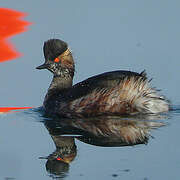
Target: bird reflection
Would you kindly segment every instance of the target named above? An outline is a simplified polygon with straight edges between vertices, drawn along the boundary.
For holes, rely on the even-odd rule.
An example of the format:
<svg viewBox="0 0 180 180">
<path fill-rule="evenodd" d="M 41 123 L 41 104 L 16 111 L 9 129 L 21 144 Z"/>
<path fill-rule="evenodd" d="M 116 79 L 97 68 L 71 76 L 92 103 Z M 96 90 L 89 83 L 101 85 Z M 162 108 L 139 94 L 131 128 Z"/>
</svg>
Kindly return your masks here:
<svg viewBox="0 0 180 180">
<path fill-rule="evenodd" d="M 46 170 L 51 174 L 60 177 L 65 177 L 67 173 L 69 170 L 69 163 L 75 159 L 77 153 L 77 149 L 75 143 L 75 138 L 70 136 L 62 136 L 61 130 L 59 128 L 56 124 L 48 122 L 46 122 L 45 125 L 49 132 L 52 138 L 54 143 L 55 143 L 56 149 L 54 152 L 47 157 L 41 157 L 41 159 L 47 159 L 46 166 Z"/>
<path fill-rule="evenodd" d="M 65 137 L 51 134 L 51 136 L 56 146 L 56 150 L 46 158 L 49 160 L 47 160 L 46 165 L 46 170 L 51 174 L 57 175 L 61 177 L 65 177 L 67 173 L 69 170 L 69 163 L 75 158 L 76 154 L 76 146 L 73 137 Z"/>
<path fill-rule="evenodd" d="M 161 127 L 165 125 L 164 123 L 159 121 L 163 116 L 133 117 L 114 117 L 109 116 L 101 117 L 77 119 L 66 119 L 68 118 L 44 120 L 44 123 L 50 134 L 56 146 L 56 150 L 51 154 L 47 157 L 46 168 L 49 173 L 53 175 L 57 175 L 61 177 L 65 177 L 69 170 L 69 165 L 75 158 L 77 154 L 77 149 L 75 143 L 75 139 L 76 139 L 85 143 L 98 146 L 109 147 L 114 147 L 131 146 L 139 144 L 147 144 L 149 139 L 151 137 L 151 130 Z"/>
</svg>

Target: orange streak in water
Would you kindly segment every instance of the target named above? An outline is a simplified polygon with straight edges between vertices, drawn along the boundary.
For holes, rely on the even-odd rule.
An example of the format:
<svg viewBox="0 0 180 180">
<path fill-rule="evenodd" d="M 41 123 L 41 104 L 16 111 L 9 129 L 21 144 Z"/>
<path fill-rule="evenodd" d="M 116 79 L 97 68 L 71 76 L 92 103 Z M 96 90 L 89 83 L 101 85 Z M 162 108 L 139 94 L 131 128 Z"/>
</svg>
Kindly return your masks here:
<svg viewBox="0 0 180 180">
<path fill-rule="evenodd" d="M 33 107 L 0 107 L 0 113 L 5 113 L 15 110 L 20 110 L 29 109 Z"/>
<path fill-rule="evenodd" d="M 20 57 L 22 54 L 16 51 L 15 47 L 9 42 L 8 38 L 12 36 L 23 32 L 27 30 L 27 25 L 28 25 L 32 24 L 26 21 L 20 19 L 27 15 L 24 13 L 9 9 L 4 8 L 0 8 L 0 62 L 1 62 L 14 59 Z"/>
<path fill-rule="evenodd" d="M 22 54 L 17 51 L 16 50 L 14 46 L 9 42 L 9 38 L 13 36 L 26 31 L 27 30 L 27 26 L 32 24 L 26 21 L 20 19 L 26 16 L 26 14 L 21 12 L 20 12 L 10 9 L 4 8 L 0 8 L 0 62 L 4 62 L 5 61 L 14 59 L 20 57 Z M 33 107 L 0 107 L 0 113 L 5 113 L 9 112 L 13 110 L 20 110 L 32 108 Z"/>
</svg>

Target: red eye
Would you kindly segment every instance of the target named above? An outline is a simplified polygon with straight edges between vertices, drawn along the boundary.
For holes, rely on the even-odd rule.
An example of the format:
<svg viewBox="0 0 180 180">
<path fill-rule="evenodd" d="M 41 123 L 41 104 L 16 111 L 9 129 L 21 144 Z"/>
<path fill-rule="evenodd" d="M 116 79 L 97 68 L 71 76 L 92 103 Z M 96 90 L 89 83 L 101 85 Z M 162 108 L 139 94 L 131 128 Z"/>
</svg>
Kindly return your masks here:
<svg viewBox="0 0 180 180">
<path fill-rule="evenodd" d="M 56 160 L 61 161 L 62 159 L 63 158 L 57 157 Z"/>
<path fill-rule="evenodd" d="M 55 57 L 54 62 L 58 63 L 60 61 L 59 58 L 56 58 Z"/>
</svg>

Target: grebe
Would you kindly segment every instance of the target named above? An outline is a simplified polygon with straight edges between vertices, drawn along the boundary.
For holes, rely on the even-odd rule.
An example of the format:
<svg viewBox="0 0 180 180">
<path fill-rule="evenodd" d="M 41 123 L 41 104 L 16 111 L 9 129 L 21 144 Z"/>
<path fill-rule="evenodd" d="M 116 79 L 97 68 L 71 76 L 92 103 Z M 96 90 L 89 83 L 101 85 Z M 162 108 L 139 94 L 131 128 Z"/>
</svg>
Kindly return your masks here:
<svg viewBox="0 0 180 180">
<path fill-rule="evenodd" d="M 80 117 L 85 117 L 103 115 L 133 115 L 138 113 L 143 114 L 167 112 L 169 109 L 169 103 L 164 96 L 159 95 L 156 89 L 150 87 L 145 71 L 139 73 L 128 71 L 116 71 L 108 72 L 91 77 L 79 83 L 72 85 L 75 68 L 73 57 L 71 52 L 66 42 L 58 39 L 50 39 L 44 43 L 43 52 L 44 50 L 45 63 L 37 67 L 37 69 L 47 69 L 52 72 L 54 76 L 44 100 L 43 106 L 46 113 L 50 115 L 54 115 L 66 117 L 71 117 L 75 116 Z"/>
</svg>

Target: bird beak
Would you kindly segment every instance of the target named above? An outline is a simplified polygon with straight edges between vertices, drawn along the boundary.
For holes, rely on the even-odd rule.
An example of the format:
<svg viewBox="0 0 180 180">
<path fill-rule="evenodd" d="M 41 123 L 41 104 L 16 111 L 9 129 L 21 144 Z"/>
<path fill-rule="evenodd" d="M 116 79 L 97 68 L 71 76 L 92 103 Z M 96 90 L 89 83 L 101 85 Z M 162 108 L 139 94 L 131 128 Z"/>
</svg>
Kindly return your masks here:
<svg viewBox="0 0 180 180">
<path fill-rule="evenodd" d="M 35 68 L 40 70 L 43 69 L 47 69 L 49 66 L 50 65 L 45 63 Z"/>
</svg>

